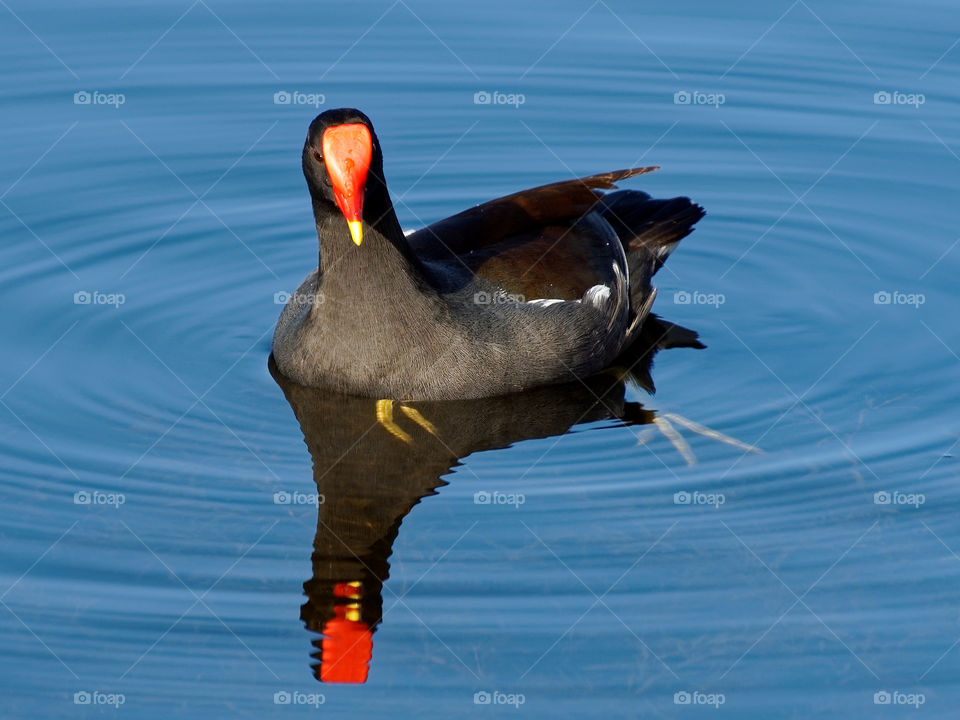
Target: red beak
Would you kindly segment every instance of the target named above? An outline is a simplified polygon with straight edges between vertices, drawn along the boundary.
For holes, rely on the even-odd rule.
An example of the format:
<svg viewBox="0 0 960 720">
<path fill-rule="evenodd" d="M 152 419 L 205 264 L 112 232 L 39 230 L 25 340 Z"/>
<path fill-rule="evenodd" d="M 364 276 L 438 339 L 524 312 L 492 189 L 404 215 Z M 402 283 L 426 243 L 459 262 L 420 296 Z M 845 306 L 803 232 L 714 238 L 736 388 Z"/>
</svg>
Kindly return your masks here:
<svg viewBox="0 0 960 720">
<path fill-rule="evenodd" d="M 362 209 L 365 184 L 372 156 L 372 140 L 369 129 L 361 123 L 350 123 L 331 127 L 324 131 L 322 139 L 322 148 L 324 161 L 333 186 L 335 199 L 348 224 L 354 243 L 359 246 L 362 240 Z"/>
</svg>

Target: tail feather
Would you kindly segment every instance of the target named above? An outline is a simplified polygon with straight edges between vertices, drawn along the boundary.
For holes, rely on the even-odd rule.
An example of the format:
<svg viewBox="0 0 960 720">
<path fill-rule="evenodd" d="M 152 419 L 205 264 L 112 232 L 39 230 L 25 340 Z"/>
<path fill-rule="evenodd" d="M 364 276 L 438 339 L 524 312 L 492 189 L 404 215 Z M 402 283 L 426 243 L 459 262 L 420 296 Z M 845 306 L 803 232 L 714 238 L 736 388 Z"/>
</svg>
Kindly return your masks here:
<svg viewBox="0 0 960 720">
<path fill-rule="evenodd" d="M 614 363 L 616 367 L 623 368 L 631 380 L 651 394 L 655 394 L 655 387 L 652 375 L 653 358 L 662 349 L 681 348 L 692 348 L 701 349 L 705 347 L 700 340 L 697 332 L 662 319 L 651 312 L 642 323 L 639 331 L 630 344 L 625 347 Z"/>
<path fill-rule="evenodd" d="M 699 334 L 695 331 L 665 320 L 654 314 L 650 314 L 645 322 L 641 338 L 651 345 L 655 345 L 658 349 L 687 348 L 703 349 L 707 347 L 699 340 Z"/>
<path fill-rule="evenodd" d="M 631 190 L 623 190 L 606 194 L 601 201 L 601 212 L 617 233 L 623 243 L 628 254 L 644 249 L 652 252 L 656 260 L 653 269 L 655 274 L 680 240 L 691 233 L 695 224 L 705 215 L 704 209 L 685 197 L 666 199 L 653 199 L 647 193 Z"/>
<path fill-rule="evenodd" d="M 625 346 L 636 344 L 660 348 L 673 347 L 701 347 L 696 333 L 656 318 L 650 311 L 656 292 L 651 280 L 681 239 L 690 234 L 694 226 L 705 214 L 704 209 L 687 198 L 654 199 L 644 192 L 632 190 L 621 190 L 604 195 L 599 204 L 601 213 L 614 229 L 625 248 L 630 281 L 631 319 L 625 339 Z"/>
</svg>

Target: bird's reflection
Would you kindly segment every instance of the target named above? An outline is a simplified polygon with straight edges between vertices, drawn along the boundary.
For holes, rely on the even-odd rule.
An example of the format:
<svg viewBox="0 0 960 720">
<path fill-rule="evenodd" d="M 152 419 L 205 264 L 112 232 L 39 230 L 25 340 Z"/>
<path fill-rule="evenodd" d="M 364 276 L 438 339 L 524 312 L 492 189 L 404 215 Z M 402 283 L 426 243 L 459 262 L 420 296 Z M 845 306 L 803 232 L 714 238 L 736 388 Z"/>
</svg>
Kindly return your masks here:
<svg viewBox="0 0 960 720">
<path fill-rule="evenodd" d="M 270 368 L 299 421 L 313 463 L 313 478 L 323 502 L 318 505 L 317 528 L 312 556 L 312 578 L 303 584 L 307 599 L 300 612 L 306 627 L 320 635 L 313 641 L 314 674 L 319 681 L 335 683 L 363 683 L 367 679 L 372 653 L 372 636 L 383 616 L 383 585 L 389 575 L 389 560 L 402 520 L 423 497 L 435 494 L 445 475 L 470 453 L 509 446 L 522 440 L 563 434 L 576 424 L 614 418 L 633 424 L 654 423 L 654 415 L 637 403 L 624 400 L 627 379 L 652 391 L 649 369 L 657 345 L 652 343 L 628 358 L 629 373 L 614 371 L 568 385 L 546 387 L 514 395 L 472 400 L 404 404 L 391 423 L 385 423 L 378 401 L 297 385 L 279 374 L 271 358 Z"/>
</svg>

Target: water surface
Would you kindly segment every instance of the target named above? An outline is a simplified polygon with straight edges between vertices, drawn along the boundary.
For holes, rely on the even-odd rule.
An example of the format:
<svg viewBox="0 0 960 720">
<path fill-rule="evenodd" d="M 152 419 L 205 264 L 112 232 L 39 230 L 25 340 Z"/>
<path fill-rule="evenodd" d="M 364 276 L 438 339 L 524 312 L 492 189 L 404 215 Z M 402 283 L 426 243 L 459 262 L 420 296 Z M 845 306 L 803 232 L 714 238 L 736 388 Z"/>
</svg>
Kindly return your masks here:
<svg viewBox="0 0 960 720">
<path fill-rule="evenodd" d="M 654 6 L 615 1 L 539 3 L 250 3 L 11 3 L 0 8 L 4 113 L 0 191 L 2 332 L 0 637 L 5 651 L 3 717 L 63 717 L 133 713 L 138 717 L 275 716 L 349 712 L 364 717 L 444 717 L 516 712 L 572 717 L 670 717 L 688 712 L 742 718 L 950 715 L 958 701 L 960 571 L 956 442 L 960 332 L 955 321 L 960 135 L 956 122 L 960 24 L 951 3 L 739 3 L 735 8 L 694 0 Z M 690 195 L 710 213 L 659 274 L 658 313 L 700 331 L 708 350 L 661 352 L 652 373 L 658 393 L 629 386 L 553 389 L 516 399 L 422 409 L 441 431 L 436 440 L 405 419 L 409 445 L 374 425 L 371 403 L 280 388 L 267 367 L 270 334 L 282 301 L 316 262 L 316 243 L 299 161 L 304 132 L 317 111 L 345 105 L 363 108 L 376 124 L 400 221 L 411 229 L 517 188 L 641 163 L 664 169 L 626 184 L 663 197 Z M 683 418 L 764 450 L 762 455 L 692 431 Z M 523 95 L 514 105 L 474 103 L 483 92 Z M 366 654 L 323 672 L 323 661 L 361 650 Z M 690 444 L 679 451 L 664 432 L 663 418 Z M 346 651 L 323 647 L 327 636 L 353 639 Z M 712 698 L 720 707 L 679 708 Z"/>
</svg>

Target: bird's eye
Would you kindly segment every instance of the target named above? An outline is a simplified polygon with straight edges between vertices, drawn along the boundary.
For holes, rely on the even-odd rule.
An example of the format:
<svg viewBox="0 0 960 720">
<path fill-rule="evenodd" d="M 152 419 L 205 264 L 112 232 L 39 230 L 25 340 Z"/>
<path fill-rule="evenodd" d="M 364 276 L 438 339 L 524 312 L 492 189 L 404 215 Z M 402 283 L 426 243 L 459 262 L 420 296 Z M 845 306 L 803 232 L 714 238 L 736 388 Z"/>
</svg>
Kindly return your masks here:
<svg viewBox="0 0 960 720">
<path fill-rule="evenodd" d="M 322 161 L 322 157 L 318 151 L 314 150 L 313 152 L 313 156 L 314 158 L 317 162 L 321 162 Z"/>
</svg>

